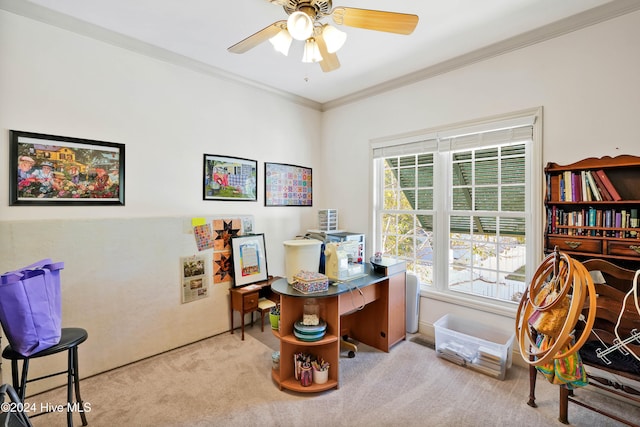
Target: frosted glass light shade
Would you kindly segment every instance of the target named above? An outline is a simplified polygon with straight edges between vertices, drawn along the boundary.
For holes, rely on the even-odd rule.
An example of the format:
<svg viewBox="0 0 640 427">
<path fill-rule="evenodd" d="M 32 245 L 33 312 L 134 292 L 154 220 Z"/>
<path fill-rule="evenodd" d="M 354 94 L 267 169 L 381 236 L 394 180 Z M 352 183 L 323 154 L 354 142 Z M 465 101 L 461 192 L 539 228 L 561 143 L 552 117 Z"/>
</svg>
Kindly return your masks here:
<svg viewBox="0 0 640 427">
<path fill-rule="evenodd" d="M 314 38 L 310 38 L 306 40 L 302 62 L 308 63 L 315 62 L 319 62 L 323 60 L 322 56 L 319 49 L 317 42 Z"/>
<path fill-rule="evenodd" d="M 329 53 L 334 53 L 338 51 L 344 44 L 348 35 L 344 32 L 337 29 L 337 28 L 327 24 L 323 28 L 323 36 Z"/>
<path fill-rule="evenodd" d="M 287 21 L 287 28 L 291 36 L 292 37 L 297 40 L 305 40 L 309 38 L 313 33 L 313 22 L 310 16 L 305 13 L 300 11 L 292 12 Z"/>
<path fill-rule="evenodd" d="M 286 56 L 287 56 L 290 47 L 292 43 L 292 37 L 286 29 L 283 29 L 274 36 L 269 39 L 275 50 L 281 53 Z"/>
</svg>

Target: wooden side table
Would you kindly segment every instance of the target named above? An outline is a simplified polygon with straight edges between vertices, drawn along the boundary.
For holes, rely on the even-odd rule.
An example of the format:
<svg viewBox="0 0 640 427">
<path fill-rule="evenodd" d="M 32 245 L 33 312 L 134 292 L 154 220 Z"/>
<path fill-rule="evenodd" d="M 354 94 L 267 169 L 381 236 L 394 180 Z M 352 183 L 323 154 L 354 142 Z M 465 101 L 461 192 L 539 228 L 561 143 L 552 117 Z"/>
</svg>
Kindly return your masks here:
<svg viewBox="0 0 640 427">
<path fill-rule="evenodd" d="M 234 334 L 234 311 L 240 312 L 241 316 L 241 330 L 242 332 L 241 339 L 244 340 L 244 330 L 245 328 L 244 315 L 251 312 L 251 323 L 253 326 L 253 314 L 258 308 L 258 303 L 261 293 L 272 295 L 270 287 L 273 281 L 280 279 L 280 277 L 270 277 L 268 280 L 237 288 L 230 288 L 230 314 L 231 334 Z"/>
</svg>

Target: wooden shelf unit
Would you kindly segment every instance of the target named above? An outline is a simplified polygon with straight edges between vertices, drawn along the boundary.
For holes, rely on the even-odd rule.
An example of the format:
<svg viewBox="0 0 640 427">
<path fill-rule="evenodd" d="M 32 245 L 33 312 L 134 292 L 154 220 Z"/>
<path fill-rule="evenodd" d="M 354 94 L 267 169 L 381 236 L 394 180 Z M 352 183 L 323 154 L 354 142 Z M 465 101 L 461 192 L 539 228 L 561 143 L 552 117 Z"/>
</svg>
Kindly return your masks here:
<svg viewBox="0 0 640 427">
<path fill-rule="evenodd" d="M 555 248 L 579 259 L 603 258 L 628 266 L 638 265 L 640 258 L 640 156 L 622 155 L 615 157 L 589 158 L 567 165 L 548 163 L 545 168 L 546 182 L 545 209 L 546 213 L 545 242 L 545 252 L 550 254 Z M 619 195 L 620 200 L 597 200 L 592 191 L 588 176 L 582 172 L 593 175 L 598 171 L 603 171 Z M 567 189 L 566 180 L 571 180 L 571 188 L 578 186 L 579 190 L 563 198 L 563 188 Z M 587 194 L 581 190 L 584 185 L 588 187 Z M 620 221 L 616 225 L 616 216 Z M 594 180 L 597 189 L 599 184 Z"/>
<path fill-rule="evenodd" d="M 304 304 L 308 298 L 294 297 L 281 294 L 280 305 L 281 303 L 280 331 L 273 330 L 274 334 L 280 338 L 280 371 L 272 370 L 272 377 L 279 383 L 280 389 L 284 388 L 293 391 L 311 393 L 338 387 L 340 342 L 338 333 L 340 322 L 338 311 L 337 295 L 317 298 L 310 294 L 309 298 L 314 298 L 319 306 L 319 317 L 327 323 L 326 335 L 320 340 L 312 342 L 302 342 L 295 337 L 293 327 L 294 323 L 303 317 Z M 314 383 L 309 386 L 302 386 L 295 377 L 293 359 L 293 355 L 300 352 L 314 355 L 323 359 L 329 363 L 329 380 L 323 384 Z"/>
<path fill-rule="evenodd" d="M 361 343 L 368 345 L 381 351 L 388 352 L 392 346 L 406 339 L 406 261 L 388 259 L 384 264 L 379 265 L 375 268 L 365 265 L 366 275 L 348 282 L 330 286 L 327 291 L 315 294 L 303 295 L 295 291 L 284 278 L 272 283 L 272 290 L 280 295 L 280 330 L 272 330 L 273 334 L 280 340 L 280 358 L 279 369 L 272 369 L 272 377 L 281 390 L 286 389 L 298 392 L 311 393 L 323 391 L 339 387 L 341 337 L 346 335 Z M 295 377 L 293 357 L 297 353 L 306 353 L 322 358 L 330 364 L 327 383 L 302 386 Z M 304 304 L 311 297 L 319 306 L 319 317 L 327 323 L 326 333 L 322 339 L 312 342 L 298 340 L 294 334 L 294 323 L 303 318 Z"/>
</svg>

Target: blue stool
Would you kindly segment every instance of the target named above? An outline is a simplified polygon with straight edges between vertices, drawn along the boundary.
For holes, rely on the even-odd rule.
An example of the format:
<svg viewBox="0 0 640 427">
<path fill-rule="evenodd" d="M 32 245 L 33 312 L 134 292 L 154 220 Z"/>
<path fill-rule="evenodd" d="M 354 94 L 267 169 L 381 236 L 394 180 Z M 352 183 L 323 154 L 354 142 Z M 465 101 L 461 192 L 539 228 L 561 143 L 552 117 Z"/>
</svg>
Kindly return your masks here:
<svg viewBox="0 0 640 427">
<path fill-rule="evenodd" d="M 88 334 L 86 330 L 81 328 L 62 328 L 61 338 L 58 344 L 29 356 L 25 356 L 13 350 L 9 344 L 2 352 L 2 357 L 11 361 L 12 365 L 12 375 L 13 387 L 16 391 L 21 402 L 24 402 L 27 383 L 44 379 L 63 374 L 67 374 L 67 423 L 68 427 L 73 427 L 73 414 L 74 410 L 80 412 L 83 427 L 88 425 L 84 411 L 84 404 L 80 395 L 79 377 L 78 370 L 78 345 L 87 340 Z M 32 379 L 28 379 L 28 369 L 30 359 L 39 358 L 47 356 L 67 350 L 68 352 L 68 365 L 67 370 L 44 376 Z M 19 374 L 18 364 L 18 360 L 23 360 L 21 377 Z M 34 415 L 30 415 L 31 418 L 37 416 L 46 414 L 48 412 L 42 412 Z M 74 401 L 74 387 L 75 389 L 75 404 Z"/>
</svg>

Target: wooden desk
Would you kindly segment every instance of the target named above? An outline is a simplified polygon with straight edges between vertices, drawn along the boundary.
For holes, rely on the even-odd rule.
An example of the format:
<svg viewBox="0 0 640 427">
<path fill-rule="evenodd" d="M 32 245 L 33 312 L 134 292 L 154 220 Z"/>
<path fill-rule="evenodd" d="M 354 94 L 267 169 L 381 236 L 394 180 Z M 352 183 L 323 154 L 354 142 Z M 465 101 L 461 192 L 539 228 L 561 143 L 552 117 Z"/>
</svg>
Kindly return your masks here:
<svg viewBox="0 0 640 427">
<path fill-rule="evenodd" d="M 385 352 L 389 352 L 390 348 L 395 344 L 406 339 L 406 264 L 402 261 L 382 267 L 386 279 L 369 286 L 362 282 L 357 284 L 360 290 L 341 293 L 338 298 L 340 321 L 340 336 L 348 335 L 349 337 Z M 363 301 L 365 306 L 361 307 Z"/>
<path fill-rule="evenodd" d="M 280 277 L 272 277 L 266 281 L 258 282 L 254 284 L 236 288 L 233 287 L 229 289 L 230 293 L 230 318 L 231 334 L 234 334 L 234 311 L 240 312 L 241 316 L 241 330 L 242 332 L 241 339 L 244 340 L 244 331 L 245 327 L 244 316 L 247 313 L 251 313 L 251 323 L 253 326 L 253 312 L 257 310 L 258 306 L 258 302 L 261 293 L 266 294 L 271 294 L 270 286 L 273 281 L 280 279 Z"/>
</svg>

